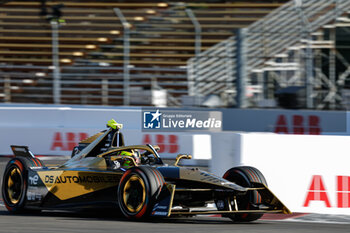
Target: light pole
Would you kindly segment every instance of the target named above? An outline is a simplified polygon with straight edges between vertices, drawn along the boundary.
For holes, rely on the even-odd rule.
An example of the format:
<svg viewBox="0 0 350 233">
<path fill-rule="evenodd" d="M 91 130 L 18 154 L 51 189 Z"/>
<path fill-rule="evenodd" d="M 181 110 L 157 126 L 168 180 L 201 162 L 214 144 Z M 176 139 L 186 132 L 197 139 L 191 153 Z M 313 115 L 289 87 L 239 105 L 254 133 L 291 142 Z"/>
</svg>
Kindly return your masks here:
<svg viewBox="0 0 350 233">
<path fill-rule="evenodd" d="M 129 69 L 130 59 L 130 40 L 129 42 L 130 36 L 130 25 L 125 18 L 123 14 L 119 8 L 114 8 L 114 11 L 117 16 L 120 20 L 122 24 L 124 30 L 123 37 L 123 53 L 124 57 L 123 62 L 124 80 L 123 85 L 123 104 L 127 106 L 130 104 L 130 73 Z"/>
<path fill-rule="evenodd" d="M 53 81 L 53 100 L 54 104 L 60 104 L 61 102 L 61 76 L 60 71 L 59 50 L 59 27 L 61 22 L 65 22 L 59 18 L 62 16 L 61 8 L 65 6 L 62 4 L 60 4 L 52 6 L 52 11 L 51 13 L 47 13 L 46 0 L 41 0 L 41 11 L 39 15 L 44 17 L 50 22 L 51 28 L 51 33 L 52 39 L 51 37 L 52 45 L 52 59 Z"/>
<path fill-rule="evenodd" d="M 61 103 L 60 98 L 61 100 L 61 81 L 60 69 L 59 54 L 59 34 L 58 36 L 59 23 L 56 19 L 52 19 L 50 23 L 51 24 L 52 38 L 52 59 L 53 79 L 53 96 L 54 104 L 59 104 Z"/>
</svg>

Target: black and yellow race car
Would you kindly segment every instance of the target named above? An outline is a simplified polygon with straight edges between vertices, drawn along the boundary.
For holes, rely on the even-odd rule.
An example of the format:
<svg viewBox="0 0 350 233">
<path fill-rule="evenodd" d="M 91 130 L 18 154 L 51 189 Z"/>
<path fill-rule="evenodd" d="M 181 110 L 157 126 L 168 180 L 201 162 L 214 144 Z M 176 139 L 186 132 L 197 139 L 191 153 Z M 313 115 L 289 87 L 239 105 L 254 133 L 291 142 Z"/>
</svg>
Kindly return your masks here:
<svg viewBox="0 0 350 233">
<path fill-rule="evenodd" d="M 3 176 L 2 189 L 3 200 L 6 207 L 12 213 L 35 210 L 102 208 L 119 210 L 127 217 L 131 219 L 142 219 L 150 217 L 162 217 L 204 214 L 220 214 L 224 217 L 228 217 L 235 221 L 251 221 L 259 219 L 264 213 L 291 213 L 288 209 L 267 187 L 266 180 L 258 169 L 251 167 L 236 167 L 229 169 L 222 178 L 201 169 L 190 167 L 179 167 L 178 162 L 182 159 L 190 159 L 190 155 L 182 154 L 178 155 L 175 164 L 171 166 L 165 165 L 157 152 L 160 147 L 149 145 L 141 145 L 125 146 L 123 136 L 120 130 L 122 125 L 112 120 L 107 123 L 108 129 L 97 134 L 83 141 L 74 149 L 72 158 L 60 166 L 52 167 L 45 166 L 42 161 L 35 157 L 26 146 L 11 146 L 15 156 L 8 162 Z"/>
</svg>

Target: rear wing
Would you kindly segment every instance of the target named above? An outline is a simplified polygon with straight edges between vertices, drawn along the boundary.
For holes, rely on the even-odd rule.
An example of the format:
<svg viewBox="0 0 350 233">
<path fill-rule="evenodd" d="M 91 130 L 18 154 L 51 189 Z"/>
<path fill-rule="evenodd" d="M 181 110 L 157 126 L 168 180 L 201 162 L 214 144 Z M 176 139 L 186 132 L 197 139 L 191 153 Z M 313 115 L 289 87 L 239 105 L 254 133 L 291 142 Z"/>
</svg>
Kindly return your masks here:
<svg viewBox="0 0 350 233">
<path fill-rule="evenodd" d="M 35 158 L 34 154 L 28 149 L 28 146 L 20 146 L 16 145 L 12 145 L 10 146 L 12 150 L 14 155 L 16 156 L 14 157 L 20 157 Z"/>
</svg>

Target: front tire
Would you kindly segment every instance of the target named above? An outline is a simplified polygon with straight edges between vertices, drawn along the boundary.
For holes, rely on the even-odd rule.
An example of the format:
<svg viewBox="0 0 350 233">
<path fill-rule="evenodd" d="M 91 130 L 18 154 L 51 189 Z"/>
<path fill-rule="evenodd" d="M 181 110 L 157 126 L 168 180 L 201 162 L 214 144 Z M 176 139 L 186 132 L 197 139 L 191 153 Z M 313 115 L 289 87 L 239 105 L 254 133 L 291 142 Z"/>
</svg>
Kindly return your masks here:
<svg viewBox="0 0 350 233">
<path fill-rule="evenodd" d="M 120 181 L 118 189 L 118 201 L 120 208 L 121 212 L 128 218 L 133 219 L 142 219 L 147 218 L 152 210 L 156 200 L 164 184 L 164 179 L 160 172 L 154 168 L 150 167 L 142 166 L 137 167 L 133 167 L 126 171 Z"/>
<path fill-rule="evenodd" d="M 262 173 L 257 169 L 253 167 L 245 166 L 235 167 L 228 170 L 223 176 L 225 179 L 247 188 L 253 187 L 252 182 L 261 183 L 267 186 L 266 180 Z M 246 195 L 237 196 L 237 204 L 239 210 L 250 210 L 254 209 L 261 204 L 262 199 L 260 195 L 257 191 L 248 191 Z M 223 215 L 230 218 L 236 222 L 249 222 L 254 221 L 262 217 L 264 215 L 260 213 L 239 213 L 235 214 L 229 214 Z M 231 205 L 229 200 L 218 200 L 217 203 L 220 202 L 221 206 L 221 209 L 226 210 L 230 208 L 228 205 Z"/>
</svg>

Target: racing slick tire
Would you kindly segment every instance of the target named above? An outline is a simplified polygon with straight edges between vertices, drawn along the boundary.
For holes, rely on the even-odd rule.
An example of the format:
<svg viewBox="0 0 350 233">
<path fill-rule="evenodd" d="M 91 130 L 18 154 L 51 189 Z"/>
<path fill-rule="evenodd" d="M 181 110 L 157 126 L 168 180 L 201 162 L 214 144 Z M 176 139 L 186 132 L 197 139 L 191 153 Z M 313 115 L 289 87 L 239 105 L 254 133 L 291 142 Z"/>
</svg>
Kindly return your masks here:
<svg viewBox="0 0 350 233">
<path fill-rule="evenodd" d="M 122 177 L 119 184 L 118 191 L 118 202 L 120 209 L 124 216 L 130 219 L 144 219 L 150 216 L 150 213 L 152 210 L 159 194 L 165 182 L 164 178 L 160 172 L 156 169 L 151 167 L 143 166 L 139 166 L 137 167 L 133 167 L 127 170 Z"/>
<path fill-rule="evenodd" d="M 225 179 L 235 183 L 243 187 L 249 188 L 253 186 L 251 182 L 261 183 L 267 186 L 266 180 L 262 173 L 257 169 L 253 167 L 245 166 L 237 167 L 232 168 L 225 172 L 223 176 Z M 256 191 L 248 191 L 246 195 L 237 195 L 237 200 L 238 210 L 251 210 L 255 208 L 254 206 L 258 206 L 261 202 L 261 198 L 260 194 Z M 247 222 L 254 221 L 262 217 L 264 215 L 261 213 L 238 213 L 234 214 L 226 214 L 223 216 L 231 218 L 235 222 Z M 225 200 L 221 200 L 221 209 L 225 210 L 229 209 L 228 205 L 230 205 L 229 201 Z"/>
<path fill-rule="evenodd" d="M 18 157 L 10 160 L 7 165 L 4 172 L 2 184 L 2 193 L 3 201 L 5 205 L 9 212 L 14 214 L 24 212 L 25 208 L 27 187 L 28 187 L 27 181 L 28 173 L 28 167 L 39 167 L 44 165 L 39 159 L 35 158 L 18 158 Z"/>
</svg>

